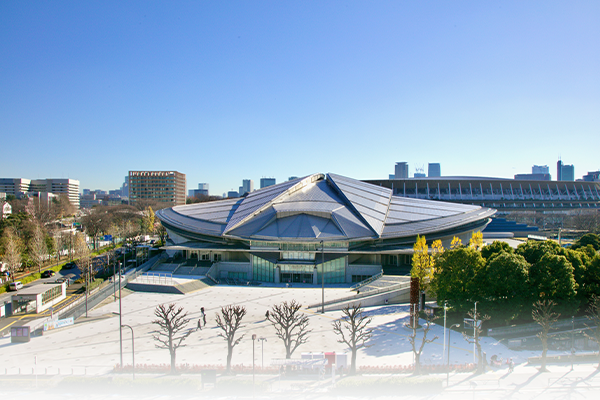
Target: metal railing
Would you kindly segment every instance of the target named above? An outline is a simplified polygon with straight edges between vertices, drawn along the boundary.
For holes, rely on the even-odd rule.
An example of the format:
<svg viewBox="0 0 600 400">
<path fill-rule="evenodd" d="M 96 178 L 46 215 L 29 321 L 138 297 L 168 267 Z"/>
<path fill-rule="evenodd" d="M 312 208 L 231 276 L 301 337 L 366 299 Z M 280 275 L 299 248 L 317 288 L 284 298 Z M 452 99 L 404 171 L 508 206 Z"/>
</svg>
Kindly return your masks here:
<svg viewBox="0 0 600 400">
<path fill-rule="evenodd" d="M 366 279 L 350 287 L 350 291 L 356 290 L 364 286 L 369 284 L 383 276 L 383 271 L 381 271 L 381 272 Z"/>
<path fill-rule="evenodd" d="M 306 306 L 309 308 L 321 307 L 321 305 L 329 305 L 339 303 L 341 302 L 354 300 L 392 291 L 410 288 L 410 282 L 406 282 L 404 283 L 396 284 L 384 288 L 372 290 L 370 291 L 352 296 L 348 296 L 324 302 L 325 303 L 316 303 Z"/>
</svg>

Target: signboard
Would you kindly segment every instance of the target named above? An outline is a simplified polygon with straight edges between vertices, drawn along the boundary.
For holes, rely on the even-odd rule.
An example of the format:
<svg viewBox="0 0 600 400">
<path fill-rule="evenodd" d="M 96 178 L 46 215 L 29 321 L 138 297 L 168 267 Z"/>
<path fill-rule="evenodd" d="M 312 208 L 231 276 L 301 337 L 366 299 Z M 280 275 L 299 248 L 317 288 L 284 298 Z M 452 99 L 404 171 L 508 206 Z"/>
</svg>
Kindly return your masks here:
<svg viewBox="0 0 600 400">
<path fill-rule="evenodd" d="M 11 343 L 29 342 L 30 340 L 30 327 L 28 326 L 23 326 L 19 327 L 12 327 L 11 330 Z"/>
<path fill-rule="evenodd" d="M 60 320 L 55 320 L 49 321 L 44 323 L 43 331 L 47 331 L 60 328 L 74 324 L 74 319 L 75 318 L 71 317 L 66 319 Z"/>
<path fill-rule="evenodd" d="M 112 239 L 112 235 L 104 235 L 104 241 L 112 241 L 113 237 Z"/>
</svg>

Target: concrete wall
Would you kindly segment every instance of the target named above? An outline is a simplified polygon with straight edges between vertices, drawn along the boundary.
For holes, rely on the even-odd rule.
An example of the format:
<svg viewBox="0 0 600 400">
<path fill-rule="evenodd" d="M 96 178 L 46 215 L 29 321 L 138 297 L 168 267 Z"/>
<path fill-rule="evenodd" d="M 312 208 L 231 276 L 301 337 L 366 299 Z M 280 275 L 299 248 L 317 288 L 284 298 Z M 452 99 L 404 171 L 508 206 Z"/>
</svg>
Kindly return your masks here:
<svg viewBox="0 0 600 400">
<path fill-rule="evenodd" d="M 351 264 L 346 267 L 346 283 L 352 283 L 352 275 L 376 275 L 382 271 L 382 266 L 380 265 Z"/>
<path fill-rule="evenodd" d="M 220 279 L 228 277 L 228 272 L 245 272 L 248 280 L 252 280 L 252 268 L 250 262 L 234 262 L 222 261 L 217 263 L 217 275 Z"/>
</svg>

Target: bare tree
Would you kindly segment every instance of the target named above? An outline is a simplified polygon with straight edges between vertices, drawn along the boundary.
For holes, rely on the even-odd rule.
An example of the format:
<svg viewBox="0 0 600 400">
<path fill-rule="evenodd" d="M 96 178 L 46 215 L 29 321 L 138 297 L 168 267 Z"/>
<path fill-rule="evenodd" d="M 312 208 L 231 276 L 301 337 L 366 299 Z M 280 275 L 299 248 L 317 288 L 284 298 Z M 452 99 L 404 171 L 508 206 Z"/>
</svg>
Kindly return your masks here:
<svg viewBox="0 0 600 400">
<path fill-rule="evenodd" d="M 341 337 L 337 342 L 346 344 L 351 349 L 351 359 L 350 374 L 356 374 L 356 358 L 358 350 L 366 346 L 366 343 L 371 337 L 374 330 L 366 327 L 372 322 L 372 318 L 367 316 L 360 304 L 347 305 L 342 311 L 343 317 L 333 322 L 333 329 L 336 334 Z"/>
<path fill-rule="evenodd" d="M 45 238 L 45 233 L 40 224 L 36 223 L 33 230 L 33 233 L 29 241 L 29 255 L 34 264 L 38 268 L 38 272 L 41 273 L 41 268 L 48 255 L 48 249 Z"/>
<path fill-rule="evenodd" d="M 91 253 L 86 241 L 84 234 L 78 233 L 75 238 L 74 250 L 76 258 L 78 258 L 77 267 L 79 269 L 81 278 L 84 280 L 85 294 L 85 302 L 86 318 L 88 315 L 88 300 L 90 285 L 93 278 L 93 275 L 91 259 Z"/>
<path fill-rule="evenodd" d="M 482 329 L 483 322 L 487 321 L 491 319 L 491 317 L 487 315 L 481 316 L 481 313 L 476 313 L 473 309 L 467 313 L 469 317 L 473 320 L 473 335 L 472 337 L 468 335 L 470 332 L 463 332 L 463 337 L 467 342 L 471 344 L 475 344 L 477 356 L 478 365 L 477 366 L 477 373 L 481 373 L 485 372 L 484 367 L 482 349 L 480 339 L 483 328 Z"/>
<path fill-rule="evenodd" d="M 21 264 L 21 242 L 14 228 L 9 226 L 4 229 L 3 241 L 4 243 L 4 260 L 8 265 L 9 272 L 13 282 L 14 282 L 15 278 L 15 273 Z"/>
<path fill-rule="evenodd" d="M 218 335 L 227 341 L 228 350 L 226 368 L 226 373 L 231 373 L 231 361 L 234 347 L 241 341 L 244 336 L 243 334 L 236 339 L 235 336 L 238 330 L 244 326 L 241 325 L 243 317 L 247 314 L 246 308 L 242 306 L 232 305 L 228 305 L 221 308 L 220 314 L 217 312 L 216 321 L 217 327 L 223 331 L 218 333 Z"/>
<path fill-rule="evenodd" d="M 276 336 L 282 340 L 286 351 L 286 359 L 289 359 L 293 353 L 301 344 L 306 343 L 308 334 L 311 330 L 308 329 L 309 320 L 307 316 L 300 311 L 302 305 L 294 300 L 290 302 L 285 301 L 277 305 L 273 305 L 271 311 L 268 315 L 267 319 L 271 322 L 276 331 Z"/>
<path fill-rule="evenodd" d="M 591 335 L 584 331 L 585 336 L 593 340 L 597 343 L 600 343 L 600 296 L 594 294 L 591 298 L 589 305 L 586 311 L 587 313 L 587 318 L 591 321 L 591 326 L 588 326 L 592 332 Z M 599 363 L 596 369 L 600 370 L 600 350 L 598 353 L 599 359 Z"/>
<path fill-rule="evenodd" d="M 185 347 L 183 342 L 192 332 L 191 328 L 186 330 L 186 326 L 191 319 L 186 318 L 187 314 L 182 307 L 176 308 L 176 304 L 172 303 L 167 305 L 163 304 L 157 306 L 154 313 L 157 318 L 151 322 L 159 326 L 160 330 L 153 331 L 153 338 L 161 344 L 156 344 L 156 348 L 168 349 L 170 353 L 171 365 L 171 374 L 176 373 L 176 350 L 180 347 Z"/>
<path fill-rule="evenodd" d="M 542 343 L 542 357 L 540 371 L 543 372 L 547 372 L 546 363 L 546 358 L 548 347 L 548 334 L 550 330 L 557 321 L 560 315 L 560 314 L 553 311 L 556 302 L 549 300 L 545 300 L 543 301 L 539 300 L 533 305 L 532 316 L 533 320 L 540 325 L 542 330 L 537 336 L 539 337 Z"/>
<path fill-rule="evenodd" d="M 426 320 L 425 324 L 426 325 L 422 326 L 423 330 L 423 338 L 417 338 L 417 332 L 419 327 L 418 320 L 415 323 L 407 325 L 411 328 L 411 333 L 409 337 L 409 343 L 411 344 L 415 360 L 414 372 L 415 376 L 421 374 L 421 367 L 420 358 L 422 354 L 424 348 L 426 344 L 434 342 L 439 336 L 435 336 L 432 338 L 427 338 L 428 333 L 431 329 L 431 326 L 434 320 L 438 318 L 438 317 L 432 314 L 425 313 Z M 419 340 L 420 339 L 420 344 L 417 344 Z"/>
<path fill-rule="evenodd" d="M 82 218 L 81 221 L 85 231 L 93 240 L 94 244 L 94 250 L 98 250 L 97 243 L 97 237 L 101 234 L 107 230 L 111 223 L 111 216 L 108 212 L 107 207 L 95 207 Z"/>
</svg>

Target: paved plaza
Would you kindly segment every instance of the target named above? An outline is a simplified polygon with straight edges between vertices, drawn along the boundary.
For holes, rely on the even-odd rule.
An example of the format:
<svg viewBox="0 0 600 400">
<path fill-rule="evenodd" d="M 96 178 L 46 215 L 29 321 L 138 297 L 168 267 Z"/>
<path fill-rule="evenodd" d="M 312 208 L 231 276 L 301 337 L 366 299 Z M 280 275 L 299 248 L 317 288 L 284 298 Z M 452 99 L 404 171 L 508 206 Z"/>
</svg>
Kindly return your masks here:
<svg viewBox="0 0 600 400">
<path fill-rule="evenodd" d="M 174 303 L 187 311 L 190 319 L 189 328 L 194 330 L 177 353 L 177 363 L 210 367 L 225 364 L 227 349 L 225 340 L 219 336 L 214 317 L 222 306 L 230 304 L 243 305 L 248 310 L 240 334 L 246 335 L 234 351 L 232 364 L 250 367 L 252 363 L 253 346 L 252 335 L 265 338 L 264 342 L 255 341 L 255 367 L 270 367 L 271 360 L 285 358 L 284 346 L 271 325 L 265 318 L 265 312 L 273 305 L 285 301 L 295 300 L 305 305 L 321 302 L 321 289 L 299 285 L 289 288 L 283 287 L 215 286 L 184 295 L 131 292 L 124 289 L 122 302 L 123 324 L 131 325 L 135 334 L 135 353 L 136 365 L 147 364 L 151 365 L 168 364 L 170 360 L 168 351 L 156 348 L 151 332 L 157 328 L 152 322 L 154 310 L 158 304 Z M 119 303 L 111 297 L 84 317 L 77 320 L 76 325 L 47 332 L 43 336 L 33 337 L 29 343 L 12 344 L 9 337 L 0 338 L 0 379 L 32 376 L 36 373 L 41 377 L 83 376 L 96 377 L 107 376 L 120 361 L 119 344 Z M 504 358 L 512 357 L 517 365 L 514 373 L 509 373 L 505 367 L 476 376 L 471 373 L 450 374 L 450 384 L 443 393 L 429 398 L 460 398 L 467 391 L 478 399 L 493 398 L 501 392 L 513 396 L 503 398 L 526 398 L 534 392 L 544 391 L 543 398 L 561 398 L 557 389 L 565 387 L 575 393 L 582 390 L 578 398 L 594 392 L 600 384 L 595 374 L 595 364 L 578 364 L 572 372 L 570 366 L 551 366 L 551 374 L 539 374 L 535 367 L 525 365 L 528 357 L 539 354 L 531 351 L 514 351 L 491 338 L 483 338 L 483 345 L 489 359 L 494 354 Z M 375 329 L 370 347 L 360 350 L 357 360 L 358 366 L 410 366 L 414 361 L 408 337 L 410 331 L 405 326 L 409 319 L 408 305 L 387 305 L 367 308 L 366 312 L 373 318 L 372 325 Z M 318 309 L 304 309 L 309 319 L 311 332 L 307 343 L 297 349 L 292 357 L 299 358 L 302 352 L 346 352 L 348 348 L 338 342 L 331 323 L 342 315 L 341 311 L 329 311 L 322 315 Z M 443 325 L 435 325 L 429 334 L 440 338 L 426 346 L 422 358 L 423 364 L 446 364 Z M 451 338 L 450 359 L 452 363 L 473 362 L 473 347 L 467 343 L 459 333 L 453 332 Z M 131 365 L 131 332 L 126 327 L 123 331 L 123 362 Z M 348 296 L 349 288 L 325 288 L 326 300 Z M 201 306 L 205 308 L 207 315 L 207 325 L 196 331 Z M 438 375 L 446 388 L 446 374 Z M 326 389 L 331 382 L 324 380 L 320 383 Z M 259 379 L 278 379 L 264 374 Z"/>
</svg>

